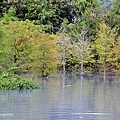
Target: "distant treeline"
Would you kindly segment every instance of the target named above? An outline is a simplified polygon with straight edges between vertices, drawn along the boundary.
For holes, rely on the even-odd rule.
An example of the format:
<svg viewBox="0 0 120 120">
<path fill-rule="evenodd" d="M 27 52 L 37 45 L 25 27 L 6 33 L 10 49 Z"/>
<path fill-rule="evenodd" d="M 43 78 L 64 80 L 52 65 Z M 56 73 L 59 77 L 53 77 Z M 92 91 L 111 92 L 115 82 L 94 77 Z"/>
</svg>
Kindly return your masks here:
<svg viewBox="0 0 120 120">
<path fill-rule="evenodd" d="M 82 74 L 89 71 L 96 72 L 102 71 L 106 72 L 119 72 L 120 66 L 120 31 L 120 0 L 115 0 L 109 4 L 106 10 L 106 3 L 101 5 L 99 1 L 95 0 L 2 0 L 0 3 L 0 72 L 7 71 L 5 70 L 13 71 L 13 74 L 20 74 L 24 72 L 35 72 L 42 76 L 47 76 L 53 74 L 55 71 L 64 69 L 78 71 Z"/>
</svg>

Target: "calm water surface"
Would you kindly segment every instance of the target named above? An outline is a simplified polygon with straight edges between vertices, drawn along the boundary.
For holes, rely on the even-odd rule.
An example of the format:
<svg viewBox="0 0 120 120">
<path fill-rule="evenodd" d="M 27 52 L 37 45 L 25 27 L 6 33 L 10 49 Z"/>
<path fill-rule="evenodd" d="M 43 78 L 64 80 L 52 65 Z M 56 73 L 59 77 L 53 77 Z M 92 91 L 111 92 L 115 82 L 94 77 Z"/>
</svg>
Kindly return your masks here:
<svg viewBox="0 0 120 120">
<path fill-rule="evenodd" d="M 102 76 L 87 77 L 87 78 L 80 79 L 76 78 L 71 75 L 65 80 L 67 81 L 59 80 L 61 79 L 59 76 L 52 78 L 51 77 L 48 81 L 44 81 L 44 89 L 37 90 L 33 90 L 11 91 L 0 91 L 0 120 L 120 120 L 120 77 L 112 76 L 108 78 L 104 81 Z"/>
</svg>

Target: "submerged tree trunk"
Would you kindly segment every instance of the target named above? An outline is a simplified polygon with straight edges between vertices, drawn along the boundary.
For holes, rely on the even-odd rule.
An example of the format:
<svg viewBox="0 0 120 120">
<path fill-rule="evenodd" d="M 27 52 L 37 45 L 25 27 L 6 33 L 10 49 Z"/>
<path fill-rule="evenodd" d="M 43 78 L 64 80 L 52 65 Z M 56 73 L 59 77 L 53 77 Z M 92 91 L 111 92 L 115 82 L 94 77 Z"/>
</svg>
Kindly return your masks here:
<svg viewBox="0 0 120 120">
<path fill-rule="evenodd" d="M 81 37 L 81 76 L 83 76 L 84 72 L 84 41 L 85 39 L 84 32 Z"/>
<path fill-rule="evenodd" d="M 84 51 L 82 47 L 81 58 L 81 62 L 80 71 L 80 75 L 83 76 L 84 72 L 84 55 L 83 51 Z"/>
<path fill-rule="evenodd" d="M 41 74 L 43 80 L 44 75 L 44 71 L 45 67 L 44 62 L 44 51 L 42 54 L 42 63 Z"/>
<path fill-rule="evenodd" d="M 84 75 L 83 64 L 82 62 L 81 65 L 81 70 L 80 75 L 83 76 Z"/>
<path fill-rule="evenodd" d="M 106 57 L 105 55 L 103 63 L 104 73 L 104 82 L 106 78 Z"/>
<path fill-rule="evenodd" d="M 80 54 L 80 64 L 81 62 L 80 67 L 80 75 L 83 76 L 84 74 L 84 60 L 85 54 L 84 56 L 85 52 L 85 50 L 84 46 L 85 48 L 84 44 L 85 40 L 85 36 L 87 32 L 88 31 L 83 30 L 85 29 L 83 27 L 81 30 L 81 35 L 79 35 L 79 32 L 77 36 L 79 36 L 77 38 L 80 43 L 80 50 L 79 48 L 80 52 L 79 50 Z"/>
<path fill-rule="evenodd" d="M 65 44 L 64 33 L 61 33 L 62 43 L 62 62 L 61 60 L 62 64 L 62 68 L 64 78 L 65 77 L 66 71 L 66 66 L 65 68 L 66 64 L 65 59 L 66 58 L 65 51 Z"/>
<path fill-rule="evenodd" d="M 104 65 L 104 82 L 106 78 L 106 69 Z"/>
<path fill-rule="evenodd" d="M 62 49 L 61 54 L 61 58 L 62 72 L 62 85 L 64 88 L 66 77 L 66 63 L 65 58 L 66 60 L 65 47 L 65 42 L 64 33 L 62 31 L 61 36 L 61 47 Z"/>
</svg>

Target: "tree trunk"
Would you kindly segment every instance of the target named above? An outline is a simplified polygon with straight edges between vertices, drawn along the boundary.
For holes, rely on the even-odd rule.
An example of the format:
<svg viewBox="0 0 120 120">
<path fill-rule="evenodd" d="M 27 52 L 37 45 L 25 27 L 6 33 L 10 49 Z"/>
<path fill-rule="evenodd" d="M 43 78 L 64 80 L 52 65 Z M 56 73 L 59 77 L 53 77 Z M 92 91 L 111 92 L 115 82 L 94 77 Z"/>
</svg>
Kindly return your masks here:
<svg viewBox="0 0 120 120">
<path fill-rule="evenodd" d="M 103 64 L 104 70 L 104 82 L 106 78 L 106 65 L 105 60 Z"/>
<path fill-rule="evenodd" d="M 81 71 L 80 75 L 83 76 L 84 74 L 84 53 L 85 55 L 84 51 L 84 47 L 85 35 L 86 33 L 83 29 L 82 33 L 80 43 L 81 41 L 81 50 L 80 48 L 81 54 L 81 70 L 80 73 Z"/>
<path fill-rule="evenodd" d="M 82 40 L 82 44 L 81 57 L 81 76 L 83 76 L 84 72 L 84 67 L 83 69 L 84 65 L 84 40 Z"/>
<path fill-rule="evenodd" d="M 65 64 L 66 66 L 65 57 L 66 57 L 65 54 L 65 45 L 64 34 L 62 32 L 62 63 L 63 75 L 65 76 L 66 71 Z"/>
</svg>

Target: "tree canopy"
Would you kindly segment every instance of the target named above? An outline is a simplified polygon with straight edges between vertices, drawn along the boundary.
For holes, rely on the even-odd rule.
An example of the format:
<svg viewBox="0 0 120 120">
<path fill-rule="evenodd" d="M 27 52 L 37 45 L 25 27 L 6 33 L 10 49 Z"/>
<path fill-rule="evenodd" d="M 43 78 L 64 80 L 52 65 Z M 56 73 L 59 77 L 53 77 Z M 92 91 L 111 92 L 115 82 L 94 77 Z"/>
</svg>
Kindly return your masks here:
<svg viewBox="0 0 120 120">
<path fill-rule="evenodd" d="M 103 68 L 103 63 L 107 71 L 111 65 L 115 69 L 119 69 L 116 66 L 119 60 L 119 46 L 119 30 L 120 26 L 119 19 L 119 0 L 111 2 L 112 5 L 108 8 L 104 9 L 105 7 L 96 0 L 42 0 L 6 0 L 0 2 L 0 34 L 0 54 L 1 58 L 0 61 L 0 65 L 5 69 L 11 66 L 15 66 L 21 69 L 13 72 L 17 73 L 25 71 L 23 72 L 35 72 L 42 76 L 46 76 L 51 74 L 59 68 L 60 71 L 62 64 L 65 63 L 65 68 L 75 70 L 84 69 L 89 71 L 98 69 L 103 72 Z M 62 61 L 64 57 L 64 62 L 60 61 Z M 19 67 L 22 66 L 22 68 Z"/>
</svg>

